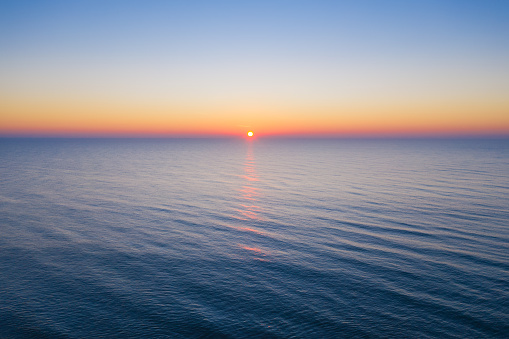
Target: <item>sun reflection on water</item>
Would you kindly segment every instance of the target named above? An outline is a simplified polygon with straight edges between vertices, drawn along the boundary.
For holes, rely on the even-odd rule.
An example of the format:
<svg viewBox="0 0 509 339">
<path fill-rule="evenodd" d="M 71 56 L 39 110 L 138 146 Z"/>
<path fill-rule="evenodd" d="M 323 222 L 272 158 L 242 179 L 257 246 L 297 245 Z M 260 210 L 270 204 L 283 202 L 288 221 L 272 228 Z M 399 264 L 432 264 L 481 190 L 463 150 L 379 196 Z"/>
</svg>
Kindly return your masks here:
<svg viewBox="0 0 509 339">
<path fill-rule="evenodd" d="M 253 153 L 252 145 L 250 144 L 248 148 L 246 159 L 244 163 L 244 174 L 240 176 L 245 180 L 240 190 L 240 198 L 245 201 L 239 204 L 239 208 L 237 210 L 240 214 L 240 219 L 246 221 L 250 219 L 255 220 L 260 220 L 258 214 L 262 208 L 256 203 L 260 198 L 260 189 L 254 185 L 259 181 L 255 165 L 256 165 Z"/>
<path fill-rule="evenodd" d="M 249 245 L 240 243 L 236 245 L 244 251 L 243 257 L 247 253 L 252 260 L 267 261 L 264 257 L 269 252 L 260 248 L 252 243 L 252 237 L 267 235 L 265 232 L 256 229 L 256 222 L 261 221 L 260 214 L 262 210 L 259 203 L 261 196 L 261 192 L 259 187 L 257 187 L 260 181 L 256 169 L 256 162 L 253 153 L 253 145 L 249 143 L 246 157 L 243 168 L 243 174 L 239 177 L 243 179 L 241 188 L 239 190 L 239 198 L 240 202 L 237 209 L 238 215 L 235 217 L 242 222 L 243 226 L 232 226 L 239 231 L 246 232 L 243 241 L 249 242 Z"/>
</svg>

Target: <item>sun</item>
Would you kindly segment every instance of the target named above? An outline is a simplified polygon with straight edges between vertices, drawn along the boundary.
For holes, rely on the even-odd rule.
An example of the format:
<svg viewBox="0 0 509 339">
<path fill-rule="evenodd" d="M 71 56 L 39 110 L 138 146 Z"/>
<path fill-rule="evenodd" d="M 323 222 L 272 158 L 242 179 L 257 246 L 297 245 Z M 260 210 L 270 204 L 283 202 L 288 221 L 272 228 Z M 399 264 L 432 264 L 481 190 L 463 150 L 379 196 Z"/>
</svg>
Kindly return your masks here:
<svg viewBox="0 0 509 339">
<path fill-rule="evenodd" d="M 246 133 L 248 134 L 247 135 L 250 137 L 251 137 L 255 134 L 251 131 L 250 131 Z"/>
</svg>

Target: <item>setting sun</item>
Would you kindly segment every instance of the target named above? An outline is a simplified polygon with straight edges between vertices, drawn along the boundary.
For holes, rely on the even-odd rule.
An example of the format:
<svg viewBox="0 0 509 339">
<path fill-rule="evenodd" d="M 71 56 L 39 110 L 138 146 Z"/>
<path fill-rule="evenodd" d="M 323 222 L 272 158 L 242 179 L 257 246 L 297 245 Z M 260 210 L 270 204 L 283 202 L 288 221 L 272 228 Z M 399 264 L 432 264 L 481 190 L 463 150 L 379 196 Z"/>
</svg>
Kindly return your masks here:
<svg viewBox="0 0 509 339">
<path fill-rule="evenodd" d="M 246 134 L 250 137 L 251 137 L 255 134 L 251 131 L 250 131 Z"/>
</svg>

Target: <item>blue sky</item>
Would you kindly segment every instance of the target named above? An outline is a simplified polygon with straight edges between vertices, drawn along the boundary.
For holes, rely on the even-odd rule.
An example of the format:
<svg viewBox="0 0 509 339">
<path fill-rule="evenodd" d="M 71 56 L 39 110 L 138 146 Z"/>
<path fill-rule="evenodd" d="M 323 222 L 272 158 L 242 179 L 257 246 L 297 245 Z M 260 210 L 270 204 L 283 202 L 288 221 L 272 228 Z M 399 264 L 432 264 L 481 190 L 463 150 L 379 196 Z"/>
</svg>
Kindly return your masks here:
<svg viewBox="0 0 509 339">
<path fill-rule="evenodd" d="M 493 105 L 503 112 L 508 103 L 503 99 L 509 88 L 509 1 L 445 1 L 40 1 L 21 1 L 3 2 L 0 6 L 0 89 L 3 97 L 24 98 L 45 97 L 94 101 L 150 103 L 161 106 L 216 105 L 218 110 L 235 101 L 235 107 L 259 104 L 276 115 L 280 107 L 315 107 L 317 111 L 332 106 L 344 111 L 366 102 L 372 107 L 388 107 L 398 101 L 412 103 L 444 102 L 448 105 L 467 105 L 469 100 L 474 100 L 473 105 Z"/>
</svg>

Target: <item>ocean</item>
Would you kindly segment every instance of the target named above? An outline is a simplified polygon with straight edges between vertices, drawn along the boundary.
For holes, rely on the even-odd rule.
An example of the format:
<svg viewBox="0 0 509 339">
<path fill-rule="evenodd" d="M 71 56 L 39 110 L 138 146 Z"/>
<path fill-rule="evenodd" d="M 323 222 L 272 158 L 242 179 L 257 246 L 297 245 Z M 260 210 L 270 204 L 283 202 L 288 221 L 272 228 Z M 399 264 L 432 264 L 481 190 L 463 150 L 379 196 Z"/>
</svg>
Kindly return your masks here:
<svg viewBox="0 0 509 339">
<path fill-rule="evenodd" d="M 0 338 L 454 338 L 507 338 L 509 334 L 509 139 L 151 139 L 4 139 L 0 140 Z"/>
</svg>

